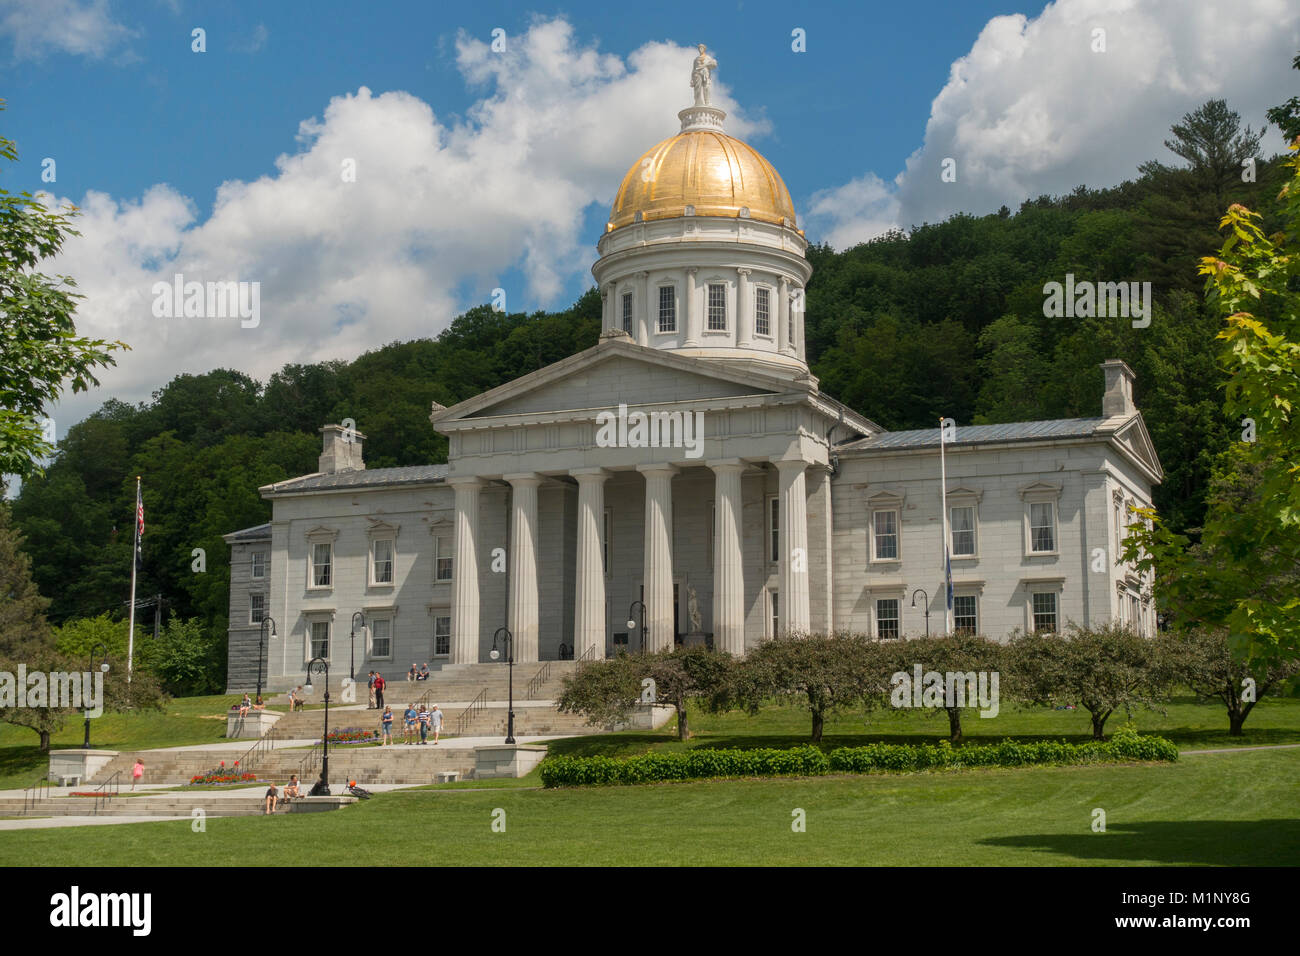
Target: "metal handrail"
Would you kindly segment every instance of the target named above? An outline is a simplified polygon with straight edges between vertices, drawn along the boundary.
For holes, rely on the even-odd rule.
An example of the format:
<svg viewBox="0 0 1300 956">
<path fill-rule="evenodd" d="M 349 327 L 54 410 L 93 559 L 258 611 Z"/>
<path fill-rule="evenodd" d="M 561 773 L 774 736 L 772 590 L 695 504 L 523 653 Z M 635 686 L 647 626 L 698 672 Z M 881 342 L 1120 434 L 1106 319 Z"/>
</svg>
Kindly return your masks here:
<svg viewBox="0 0 1300 956">
<path fill-rule="evenodd" d="M 457 736 L 465 736 L 466 728 L 475 715 L 486 709 L 487 693 L 487 688 L 483 688 L 464 711 L 457 717 Z"/>
<path fill-rule="evenodd" d="M 107 807 L 112 798 L 120 794 L 120 778 L 122 771 L 119 770 L 97 787 L 94 809 L 93 813 L 98 814 L 102 806 Z M 109 789 L 110 785 L 112 789 L 110 793 Z"/>
<path fill-rule="evenodd" d="M 277 725 L 274 725 L 264 734 L 235 762 L 235 766 L 244 771 L 248 771 L 257 759 L 274 749 L 275 742 L 282 737 Z"/>
<path fill-rule="evenodd" d="M 50 799 L 49 792 L 49 782 L 48 777 L 43 777 L 30 787 L 24 790 L 24 798 L 23 815 L 27 814 L 29 806 L 34 810 L 39 802 L 41 792 L 44 791 L 44 799 Z"/>
<path fill-rule="evenodd" d="M 324 742 L 320 741 L 315 744 L 301 762 L 300 760 L 298 775 L 300 780 L 308 779 L 310 773 L 314 771 L 321 761 L 321 756 Z"/>
<path fill-rule="evenodd" d="M 549 680 L 552 666 L 552 662 L 545 662 L 541 669 L 536 673 L 527 686 L 525 699 L 533 699 L 542 686 Z"/>
<path fill-rule="evenodd" d="M 591 644 L 578 659 L 576 663 L 575 670 L 581 670 L 583 666 L 594 662 L 596 658 L 595 653 L 597 649 L 597 645 Z"/>
</svg>

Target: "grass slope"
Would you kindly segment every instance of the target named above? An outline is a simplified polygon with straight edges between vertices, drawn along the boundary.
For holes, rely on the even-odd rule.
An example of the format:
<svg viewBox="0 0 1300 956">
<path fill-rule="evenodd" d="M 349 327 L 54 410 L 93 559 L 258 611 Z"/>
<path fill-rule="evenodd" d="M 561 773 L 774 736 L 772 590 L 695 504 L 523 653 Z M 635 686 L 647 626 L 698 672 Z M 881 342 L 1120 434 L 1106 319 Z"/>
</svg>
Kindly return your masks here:
<svg viewBox="0 0 1300 956">
<path fill-rule="evenodd" d="M 1294 809 L 1300 752 L 1257 751 L 1186 757 L 1178 765 L 1045 768 L 832 778 L 724 781 L 548 791 L 503 788 L 489 791 L 393 792 L 333 813 L 207 820 L 206 833 L 193 833 L 189 819 L 153 824 L 0 832 L 0 865 L 134 865 L 235 866 L 273 859 L 277 865 L 651 865 L 759 864 L 900 865 L 1294 865 L 1300 857 L 1300 822 Z M 1093 808 L 1107 811 L 1107 833 L 1093 833 Z M 792 811 L 806 811 L 806 833 L 791 832 Z M 506 833 L 493 832 L 494 810 L 505 810 Z"/>
</svg>

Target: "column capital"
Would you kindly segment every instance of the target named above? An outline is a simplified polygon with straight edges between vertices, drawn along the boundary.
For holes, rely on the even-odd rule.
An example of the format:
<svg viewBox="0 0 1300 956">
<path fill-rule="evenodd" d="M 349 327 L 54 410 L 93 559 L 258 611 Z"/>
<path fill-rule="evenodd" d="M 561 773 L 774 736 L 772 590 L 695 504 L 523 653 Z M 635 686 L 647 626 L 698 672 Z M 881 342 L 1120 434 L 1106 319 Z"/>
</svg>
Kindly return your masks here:
<svg viewBox="0 0 1300 956">
<path fill-rule="evenodd" d="M 739 268 L 736 270 L 739 275 L 746 276 L 750 275 L 752 272 L 752 270 L 748 268 Z"/>
<path fill-rule="evenodd" d="M 648 278 L 649 274 L 651 273 L 647 270 L 636 271 L 635 276 L 643 280 Z"/>
<path fill-rule="evenodd" d="M 445 477 L 444 482 L 447 486 L 456 487 L 461 486 L 474 487 L 481 487 L 485 485 L 485 480 L 479 476 L 465 475 L 457 476 L 454 475 Z"/>
<path fill-rule="evenodd" d="M 669 463 L 651 463 L 636 466 L 636 471 L 646 474 L 661 472 L 666 472 L 673 476 L 679 471 L 678 467 Z"/>
<path fill-rule="evenodd" d="M 543 476 L 534 472 L 528 472 L 524 473 L 509 474 L 503 475 L 503 479 L 513 487 L 535 487 L 541 484 L 543 480 Z"/>
<path fill-rule="evenodd" d="M 611 474 L 608 470 L 600 467 L 584 467 L 569 469 L 569 475 L 581 483 L 585 481 L 603 481 L 609 478 Z"/>
<path fill-rule="evenodd" d="M 709 460 L 704 463 L 707 467 L 716 472 L 726 470 L 731 470 L 742 471 L 748 467 L 747 463 L 741 459 L 737 458 Z"/>
<path fill-rule="evenodd" d="M 794 470 L 803 471 L 814 463 L 803 459 L 773 458 L 770 462 L 780 470 Z"/>
<path fill-rule="evenodd" d="M 686 273 L 690 275 L 696 275 L 699 271 L 698 267 L 691 266 L 686 268 Z"/>
</svg>

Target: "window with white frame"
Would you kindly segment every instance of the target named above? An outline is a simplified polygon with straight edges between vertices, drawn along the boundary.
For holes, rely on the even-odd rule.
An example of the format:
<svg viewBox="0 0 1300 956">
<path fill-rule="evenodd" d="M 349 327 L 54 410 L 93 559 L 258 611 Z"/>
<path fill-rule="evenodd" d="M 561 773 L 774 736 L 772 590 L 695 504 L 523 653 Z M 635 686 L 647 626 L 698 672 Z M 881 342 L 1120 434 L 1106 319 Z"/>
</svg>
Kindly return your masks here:
<svg viewBox="0 0 1300 956">
<path fill-rule="evenodd" d="M 250 577 L 255 580 L 260 580 L 266 578 L 267 558 L 267 552 L 263 550 L 255 550 L 250 553 Z"/>
<path fill-rule="evenodd" d="M 326 620 L 315 620 L 310 622 L 310 654 L 313 659 L 319 657 L 328 659 L 330 647 L 330 622 Z"/>
<path fill-rule="evenodd" d="M 675 301 L 675 287 L 669 285 L 659 286 L 658 333 L 673 333 L 677 331 Z"/>
<path fill-rule="evenodd" d="M 371 543 L 371 585 L 389 585 L 393 583 L 394 547 L 394 542 L 392 538 L 376 538 Z"/>
<path fill-rule="evenodd" d="M 770 624 L 769 637 L 775 638 L 779 632 L 779 593 L 774 589 L 769 589 Z"/>
<path fill-rule="evenodd" d="M 1130 616 L 1130 622 L 1133 630 L 1140 635 L 1145 636 L 1142 624 L 1142 620 L 1140 602 L 1138 595 L 1134 594 L 1130 594 L 1129 598 Z"/>
<path fill-rule="evenodd" d="M 371 656 L 378 659 L 387 659 L 392 657 L 392 624 L 391 619 L 372 616 L 369 622 L 371 637 Z"/>
<path fill-rule="evenodd" d="M 899 509 L 879 509 L 872 512 L 872 560 L 878 561 L 897 560 L 899 556 Z"/>
<path fill-rule="evenodd" d="M 265 607 L 266 595 L 261 593 L 250 593 L 249 597 L 250 617 L 250 624 L 261 625 L 265 618 Z"/>
<path fill-rule="evenodd" d="M 950 525 L 952 538 L 951 547 L 951 553 L 953 557 L 974 556 L 977 552 L 975 507 L 971 505 L 963 505 L 950 508 Z"/>
<path fill-rule="evenodd" d="M 622 330 L 630 335 L 634 332 L 632 328 L 634 309 L 634 300 L 632 292 L 625 292 L 622 296 Z"/>
<path fill-rule="evenodd" d="M 765 287 L 755 287 L 755 333 L 762 336 L 771 336 L 770 308 L 770 290 Z"/>
<path fill-rule="evenodd" d="M 451 535 L 438 535 L 434 537 L 435 549 L 435 581 L 443 582 L 452 580 L 454 571 L 454 550 L 453 539 Z"/>
<path fill-rule="evenodd" d="M 311 562 L 310 575 L 311 587 L 318 588 L 325 588 L 332 587 L 332 542 L 314 542 L 311 548 Z"/>
<path fill-rule="evenodd" d="M 1058 595 L 1054 592 L 1032 592 L 1031 599 L 1032 631 L 1058 631 Z"/>
<path fill-rule="evenodd" d="M 953 602 L 953 619 L 954 629 L 957 634 L 978 634 L 977 599 L 975 595 L 954 595 Z"/>
<path fill-rule="evenodd" d="M 768 525 L 769 539 L 769 561 L 773 564 L 780 564 L 780 511 L 779 497 L 774 496 L 768 499 L 768 509 L 769 521 Z"/>
<path fill-rule="evenodd" d="M 880 598 L 875 601 L 877 635 L 878 639 L 893 639 L 900 637 L 900 600 L 896 598 Z"/>
<path fill-rule="evenodd" d="M 1050 501 L 1029 502 L 1030 553 L 1047 553 L 1056 551 L 1056 528 L 1055 503 Z"/>
<path fill-rule="evenodd" d="M 727 287 L 722 284 L 709 284 L 707 288 L 708 295 L 707 318 L 707 329 L 711 331 L 725 331 L 727 327 Z"/>
<path fill-rule="evenodd" d="M 451 615 L 435 612 L 433 620 L 433 657 L 448 657 L 450 653 L 451 627 Z"/>
</svg>

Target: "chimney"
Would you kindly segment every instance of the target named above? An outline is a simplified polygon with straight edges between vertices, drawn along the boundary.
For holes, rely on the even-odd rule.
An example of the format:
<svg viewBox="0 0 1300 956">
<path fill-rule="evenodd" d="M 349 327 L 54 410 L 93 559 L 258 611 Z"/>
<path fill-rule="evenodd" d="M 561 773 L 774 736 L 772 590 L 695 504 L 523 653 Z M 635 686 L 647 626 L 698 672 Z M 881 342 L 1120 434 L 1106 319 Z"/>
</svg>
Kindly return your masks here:
<svg viewBox="0 0 1300 956">
<path fill-rule="evenodd" d="M 1110 359 L 1101 364 L 1105 377 L 1105 386 L 1102 403 L 1102 416 L 1107 417 L 1121 416 L 1128 417 L 1137 412 L 1133 397 L 1133 385 L 1136 375 L 1126 363 L 1118 359 Z"/>
<path fill-rule="evenodd" d="M 336 424 L 328 424 L 319 429 L 323 435 L 323 452 L 319 459 L 319 472 L 327 474 L 365 469 L 362 452 L 365 436 L 353 427 L 346 427 Z"/>
</svg>

